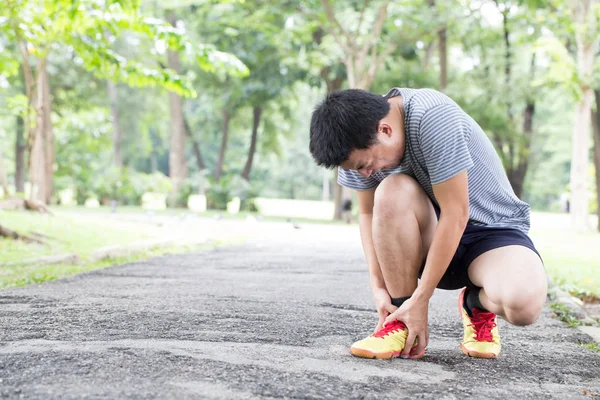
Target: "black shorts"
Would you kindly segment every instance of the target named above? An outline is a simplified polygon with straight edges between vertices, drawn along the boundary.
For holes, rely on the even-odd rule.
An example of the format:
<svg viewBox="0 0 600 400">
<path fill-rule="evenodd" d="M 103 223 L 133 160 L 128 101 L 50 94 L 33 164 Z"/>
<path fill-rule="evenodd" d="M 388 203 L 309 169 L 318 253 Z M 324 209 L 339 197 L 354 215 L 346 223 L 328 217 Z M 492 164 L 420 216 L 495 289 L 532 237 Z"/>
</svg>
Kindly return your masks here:
<svg viewBox="0 0 600 400">
<path fill-rule="evenodd" d="M 468 269 L 471 263 L 480 255 L 493 249 L 511 245 L 519 245 L 524 246 L 532 250 L 541 257 L 529 236 L 520 230 L 511 228 L 500 228 L 476 225 L 469 223 L 466 227 L 455 254 L 448 268 L 436 288 L 447 290 L 453 290 L 462 288 L 466 286 L 473 288 L 477 287 L 470 280 L 468 276 Z M 419 273 L 419 278 L 421 277 L 424 267 L 423 265 Z M 438 219 L 440 214 L 438 209 L 435 206 Z"/>
</svg>

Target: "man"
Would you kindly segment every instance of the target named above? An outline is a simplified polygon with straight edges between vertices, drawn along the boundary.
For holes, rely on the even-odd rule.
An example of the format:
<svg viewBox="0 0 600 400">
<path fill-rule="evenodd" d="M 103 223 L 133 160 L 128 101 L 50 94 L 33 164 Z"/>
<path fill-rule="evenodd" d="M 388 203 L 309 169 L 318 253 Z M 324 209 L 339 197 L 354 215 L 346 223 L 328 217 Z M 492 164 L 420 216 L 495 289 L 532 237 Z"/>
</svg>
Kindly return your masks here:
<svg viewBox="0 0 600 400">
<path fill-rule="evenodd" d="M 357 190 L 361 239 L 368 266 L 372 292 L 379 317 L 379 321 L 373 334 L 353 344 L 350 350 L 354 356 L 369 358 L 420 358 L 428 345 L 428 304 L 435 288 L 451 290 L 463 288 L 458 301 L 464 328 L 461 350 L 470 357 L 497 358 L 501 348 L 496 315 L 515 325 L 531 325 L 537 318 L 546 299 L 547 283 L 543 263 L 528 234 L 530 206 L 516 197 L 494 148 L 478 124 L 447 96 L 434 90 L 394 88 L 383 96 L 355 89 L 330 93 L 313 112 L 310 131 L 310 150 L 317 164 L 330 168 L 339 167 L 339 184 Z"/>
</svg>

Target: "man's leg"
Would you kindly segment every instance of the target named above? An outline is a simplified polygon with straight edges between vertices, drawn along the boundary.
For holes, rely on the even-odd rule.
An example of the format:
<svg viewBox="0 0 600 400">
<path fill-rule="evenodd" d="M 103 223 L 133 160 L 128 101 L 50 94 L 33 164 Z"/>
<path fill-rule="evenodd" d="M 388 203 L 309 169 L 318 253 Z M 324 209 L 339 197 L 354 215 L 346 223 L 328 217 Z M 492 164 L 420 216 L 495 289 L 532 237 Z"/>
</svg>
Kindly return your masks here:
<svg viewBox="0 0 600 400">
<path fill-rule="evenodd" d="M 486 252 L 477 257 L 471 264 L 468 270 L 469 277 L 473 284 L 482 288 L 479 293 L 480 303 L 489 311 L 501 316 L 510 323 L 516 325 L 528 325 L 534 323 L 539 315 L 545 302 L 547 293 L 547 280 L 543 264 L 539 256 L 532 250 L 524 246 L 512 245 L 494 249 Z"/>
<path fill-rule="evenodd" d="M 410 297 L 417 287 L 419 271 L 424 261 L 432 241 L 437 222 L 437 217 L 431 201 L 425 192 L 413 178 L 403 174 L 395 174 L 387 177 L 378 187 L 375 194 L 374 212 L 372 226 L 374 248 L 387 289 L 392 298 Z"/>
<path fill-rule="evenodd" d="M 372 225 L 372 237 L 375 251 L 387 290 L 395 305 L 399 305 L 401 299 L 412 295 L 418 285 L 418 274 L 431 243 L 437 222 L 437 218 L 430 199 L 414 179 L 406 175 L 398 174 L 387 177 L 378 187 L 375 193 L 375 198 Z M 385 358 L 398 357 L 404 349 L 408 333 L 406 326 L 401 321 L 393 321 L 372 335 L 353 344 L 350 351 L 356 356 L 367 358 Z"/>
</svg>

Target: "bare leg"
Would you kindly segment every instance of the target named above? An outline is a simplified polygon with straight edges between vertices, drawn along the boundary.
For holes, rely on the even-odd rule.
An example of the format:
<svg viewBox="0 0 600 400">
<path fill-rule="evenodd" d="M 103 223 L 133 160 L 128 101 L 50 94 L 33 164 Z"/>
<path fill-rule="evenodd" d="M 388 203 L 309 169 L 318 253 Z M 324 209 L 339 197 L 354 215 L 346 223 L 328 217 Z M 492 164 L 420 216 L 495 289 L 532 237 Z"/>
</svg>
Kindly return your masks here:
<svg viewBox="0 0 600 400">
<path fill-rule="evenodd" d="M 418 281 L 418 273 L 424 261 L 432 241 L 435 228 L 437 224 L 437 216 L 428 196 L 413 178 L 403 174 L 395 174 L 387 177 L 378 187 L 375 193 L 375 198 L 372 231 L 374 248 L 388 292 L 392 298 L 411 296 L 417 287 Z"/>
<path fill-rule="evenodd" d="M 510 323 L 517 325 L 529 325 L 536 321 L 546 300 L 547 290 L 547 279 L 543 265 L 538 255 L 527 247 L 515 245 L 494 249 L 483 254 L 476 258 L 469 268 L 469 277 L 476 286 L 482 287 L 479 296 L 481 304 L 488 310 L 502 317 Z"/>
</svg>

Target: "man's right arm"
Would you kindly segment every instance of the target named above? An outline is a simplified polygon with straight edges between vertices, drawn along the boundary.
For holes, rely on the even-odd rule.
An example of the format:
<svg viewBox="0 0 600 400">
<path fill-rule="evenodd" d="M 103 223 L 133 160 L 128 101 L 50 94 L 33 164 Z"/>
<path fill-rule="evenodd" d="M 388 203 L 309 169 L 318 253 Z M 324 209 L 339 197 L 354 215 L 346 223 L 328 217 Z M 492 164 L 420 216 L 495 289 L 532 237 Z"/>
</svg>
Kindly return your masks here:
<svg viewBox="0 0 600 400">
<path fill-rule="evenodd" d="M 378 290 L 383 289 L 387 291 L 378 261 L 376 255 L 373 243 L 372 234 L 372 226 L 375 188 L 369 190 L 357 191 L 359 215 L 359 224 L 362 244 L 369 271 L 370 283 L 371 288 L 374 293 Z"/>
</svg>

